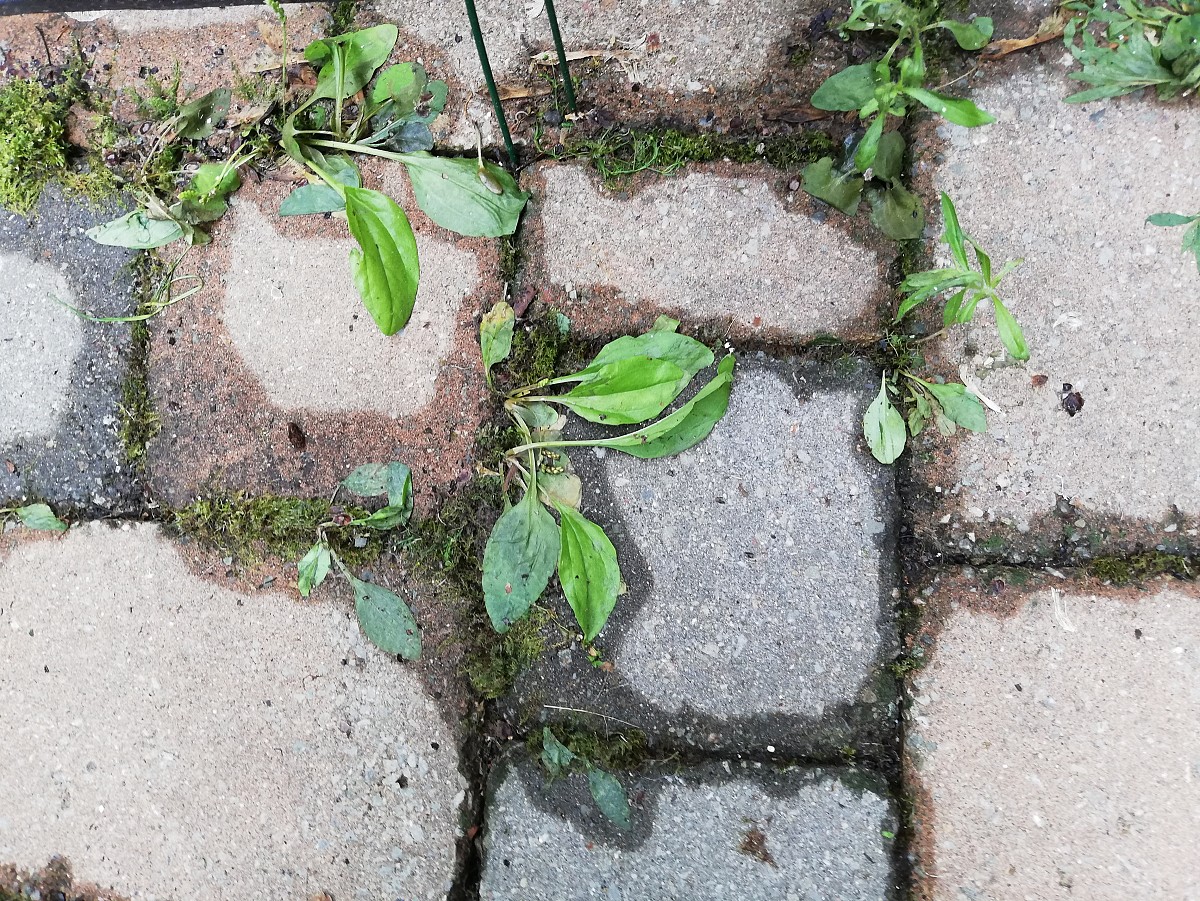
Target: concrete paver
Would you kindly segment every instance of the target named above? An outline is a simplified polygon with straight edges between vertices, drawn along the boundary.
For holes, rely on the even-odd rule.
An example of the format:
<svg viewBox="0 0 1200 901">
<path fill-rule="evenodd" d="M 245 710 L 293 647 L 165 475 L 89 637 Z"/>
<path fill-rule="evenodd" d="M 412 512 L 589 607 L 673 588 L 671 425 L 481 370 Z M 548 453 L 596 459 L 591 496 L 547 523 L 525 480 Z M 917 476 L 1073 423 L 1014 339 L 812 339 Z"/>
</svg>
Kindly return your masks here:
<svg viewBox="0 0 1200 901">
<path fill-rule="evenodd" d="M 755 767 L 655 770 L 623 778 L 636 798 L 632 833 L 625 837 L 600 823 L 581 774 L 545 786 L 542 774 L 527 763 L 510 767 L 493 785 L 480 898 L 484 901 L 568 901 L 601 898 L 646 901 L 673 898 L 701 901 L 879 901 L 891 897 L 890 838 L 898 827 L 891 806 L 870 778 L 849 770 L 779 770 Z"/>
<path fill-rule="evenodd" d="M 133 312 L 139 300 L 131 252 L 94 244 L 83 235 L 84 230 L 109 218 L 109 211 L 94 210 L 63 199 L 54 189 L 47 189 L 32 218 L 0 211 L 0 387 L 0 504 L 33 496 L 59 505 L 97 513 L 121 512 L 132 508 L 137 494 L 120 437 L 122 389 L 130 368 L 131 326 L 87 321 L 63 305 L 69 304 L 97 316 L 126 316 Z"/>
<path fill-rule="evenodd" d="M 71 861 L 76 877 L 135 898 L 305 898 L 323 891 L 341 899 L 444 898 L 453 874 L 464 781 L 458 771 L 457 737 L 413 671 L 378 651 L 361 635 L 352 612 L 270 593 L 238 594 L 193 576 L 169 541 L 151 526 L 118 527 L 95 523 L 73 529 L 64 540 L 20 540 L 0 562 L 0 729 L 0 859 L 32 870 L 57 853 Z"/>
<path fill-rule="evenodd" d="M 1029 63 L 973 91 L 974 101 L 997 116 L 998 123 L 975 131 L 943 125 L 944 159 L 933 171 L 934 186 L 954 197 L 962 225 L 998 260 L 1023 257 L 1026 263 L 1004 282 L 1008 302 L 1024 328 L 1032 354 L 1025 366 L 1005 366 L 990 315 L 979 315 L 964 345 L 951 344 L 947 358 L 968 361 L 1003 414 L 990 416 L 987 434 L 963 436 L 949 461 L 935 449 L 932 464 L 913 467 L 932 507 L 916 528 L 944 546 L 969 551 L 992 538 L 1036 553 L 1038 539 L 1054 541 L 1063 528 L 1055 512 L 1059 495 L 1075 504 L 1083 544 L 1110 519 L 1147 525 L 1129 540 L 1197 546 L 1195 527 L 1200 513 L 1200 469 L 1192 450 L 1200 440 L 1200 371 L 1190 364 L 1200 347 L 1200 278 L 1193 258 L 1179 252 L 1180 230 L 1158 229 L 1142 224 L 1149 213 L 1200 209 L 1200 178 L 1189 164 L 1200 147 L 1200 125 L 1187 105 L 1160 105 L 1136 97 L 1074 106 L 1061 101 L 1079 85 L 1063 77 L 1060 66 Z M 1072 418 L 1060 404 L 1064 382 L 1083 394 L 1085 408 Z M 1096 538 L 1099 545 L 1123 543 L 1116 535 Z M 1047 376 L 1044 388 L 1030 385 L 1036 374 Z"/>
<path fill-rule="evenodd" d="M 915 816 L 924 896 L 930 899 L 1128 899 L 1191 898 L 1200 890 L 1200 715 L 1200 597 L 1194 588 L 1172 582 L 1153 583 L 1140 591 L 1117 592 L 1062 580 L 1028 592 L 1004 601 L 1004 614 L 977 610 L 988 594 L 988 585 L 966 576 L 948 579 L 928 601 L 945 615 L 928 666 L 911 680 L 915 702 L 907 747 L 920 800 Z"/>
<path fill-rule="evenodd" d="M 885 668 L 897 649 L 891 621 L 895 495 L 891 471 L 877 465 L 860 445 L 859 421 L 875 384 L 873 374 L 860 370 L 839 376 L 818 368 L 750 362 L 737 372 L 729 411 L 706 441 L 675 458 L 646 462 L 618 454 L 573 456 L 586 488 L 582 511 L 603 526 L 615 543 L 628 590 L 598 642 L 614 673 L 592 668 L 577 644 L 549 656 L 517 687 L 518 722 L 544 715 L 541 704 L 557 704 L 619 717 L 664 743 L 684 742 L 708 749 L 770 746 L 782 752 L 814 753 L 861 742 L 876 746 L 896 708 Z"/>
<path fill-rule="evenodd" d="M 630 318 L 651 320 L 662 310 L 690 322 L 714 324 L 736 336 L 792 341 L 830 334 L 849 339 L 877 335 L 876 304 L 886 292 L 883 278 L 891 254 L 852 237 L 840 213 L 816 213 L 807 195 L 790 191 L 782 200 L 775 190 L 787 179 L 767 166 L 694 166 L 671 176 L 646 179 L 631 195 L 606 190 L 594 173 L 579 165 L 543 164 L 534 169 L 529 241 L 533 250 L 526 280 L 552 292 L 552 302 L 584 327 L 608 332 L 624 330 Z"/>
</svg>

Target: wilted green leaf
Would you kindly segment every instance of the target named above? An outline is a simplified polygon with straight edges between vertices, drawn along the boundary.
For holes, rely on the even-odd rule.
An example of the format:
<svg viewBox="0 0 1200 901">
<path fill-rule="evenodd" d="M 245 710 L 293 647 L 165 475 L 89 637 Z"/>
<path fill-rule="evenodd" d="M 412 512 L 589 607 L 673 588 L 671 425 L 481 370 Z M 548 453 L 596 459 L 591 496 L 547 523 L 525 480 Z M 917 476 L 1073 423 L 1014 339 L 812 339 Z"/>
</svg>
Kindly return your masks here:
<svg viewBox="0 0 1200 901">
<path fill-rule="evenodd" d="M 907 240 L 919 238 L 923 232 L 925 221 L 923 208 L 919 198 L 897 182 L 893 182 L 885 189 L 872 188 L 868 190 L 868 197 L 872 207 L 871 222 L 885 234 L 895 240 Z"/>
<path fill-rule="evenodd" d="M 964 23 L 951 20 L 943 20 L 936 23 L 933 27 L 941 27 L 950 31 L 960 47 L 966 50 L 978 50 L 983 48 L 992 37 L 994 26 L 991 17 L 977 16 L 969 23 Z"/>
<path fill-rule="evenodd" d="M 184 232 L 179 223 L 169 220 L 151 219 L 146 210 L 139 209 L 104 224 L 88 229 L 85 235 L 95 242 L 103 245 L 123 247 L 133 249 L 152 249 L 163 246 L 184 237 Z"/>
<path fill-rule="evenodd" d="M 599 768 L 590 767 L 588 773 L 589 787 L 593 798 L 601 813 L 621 829 L 626 830 L 631 829 L 631 819 L 629 803 L 623 788 L 615 776 Z"/>
<path fill-rule="evenodd" d="M 281 204 L 278 214 L 284 216 L 333 212 L 345 210 L 345 201 L 342 195 L 333 187 L 323 182 L 315 182 L 295 188 Z M 338 154 L 320 158 L 316 163 L 331 180 L 345 187 L 361 187 L 361 175 L 356 166 L 346 156 Z"/>
<path fill-rule="evenodd" d="M 621 584 L 621 576 L 615 549 L 604 531 L 570 506 L 555 504 L 561 518 L 561 545 L 558 567 L 559 579 L 564 593 L 584 634 L 584 641 L 591 642 L 604 627 L 615 605 Z"/>
<path fill-rule="evenodd" d="M 804 168 L 802 174 L 804 191 L 813 196 L 828 203 L 848 215 L 854 215 L 857 210 L 860 200 L 864 182 L 860 176 L 833 172 L 833 160 L 827 156 Z"/>
<path fill-rule="evenodd" d="M 1027 360 L 1029 356 L 1029 350 L 1021 329 L 1014 316 L 998 298 L 993 297 L 993 305 L 997 326 L 1001 340 L 1008 354 L 1017 360 Z"/>
<path fill-rule="evenodd" d="M 975 432 L 985 432 L 987 427 L 986 412 L 979 398 L 967 391 L 963 385 L 956 383 L 939 384 L 935 383 L 922 383 L 933 395 L 942 409 L 946 417 L 956 424 Z"/>
<path fill-rule="evenodd" d="M 514 233 L 529 194 L 521 191 L 507 171 L 490 163 L 484 163 L 485 173 L 502 192 L 497 195 L 481 178 L 477 161 L 468 158 L 448 157 L 435 157 L 425 153 L 412 153 L 403 160 L 408 170 L 418 205 L 438 225 L 465 236 L 497 237 Z"/>
<path fill-rule="evenodd" d="M 355 603 L 359 624 L 367 638 L 386 653 L 395 654 L 407 660 L 416 660 L 421 654 L 421 641 L 418 626 L 407 604 L 393 592 L 376 584 L 362 581 L 346 573 L 355 594 Z"/>
<path fill-rule="evenodd" d="M 906 428 L 904 420 L 888 398 L 885 375 L 878 395 L 868 408 L 864 417 L 864 434 L 873 455 L 880 463 L 889 464 L 895 461 L 903 451 L 906 443 Z"/>
<path fill-rule="evenodd" d="M 428 76 L 422 65 L 415 63 L 401 63 L 389 67 L 381 73 L 372 87 L 371 98 L 374 103 L 381 104 L 389 100 L 394 104 L 393 114 L 397 117 L 407 117 L 414 112 L 428 82 Z"/>
<path fill-rule="evenodd" d="M 1182 241 L 1182 250 L 1193 254 L 1196 260 L 1197 270 L 1200 271 L 1200 220 L 1193 223 L 1189 229 L 1184 233 Z"/>
<path fill-rule="evenodd" d="M 874 97 L 873 63 L 864 63 L 847 67 L 826 79 L 813 95 L 811 101 L 812 105 L 818 109 L 834 111 L 845 111 L 858 110 Z"/>
<path fill-rule="evenodd" d="M 331 566 L 331 556 L 329 546 L 323 541 L 318 541 L 300 561 L 298 565 L 298 588 L 301 595 L 307 598 L 315 588 L 319 587 L 329 573 Z"/>
<path fill-rule="evenodd" d="M 582 483 L 578 475 L 572 472 L 552 473 L 543 471 L 538 474 L 538 492 L 543 503 L 549 506 L 559 503 L 578 509 L 582 500 Z"/>
<path fill-rule="evenodd" d="M 392 335 L 405 326 L 410 318 L 418 289 L 419 267 L 416 243 L 409 221 L 401 208 L 390 198 L 379 192 L 366 189 L 346 187 L 345 191 L 347 222 L 350 230 L 360 247 L 351 251 L 351 262 L 355 283 L 364 304 L 383 334 Z"/>
<path fill-rule="evenodd" d="M 901 174 L 905 144 L 903 137 L 897 130 L 883 135 L 880 139 L 873 165 L 873 172 L 874 178 L 884 181 L 892 181 L 898 179 Z"/>
<path fill-rule="evenodd" d="M 541 761 L 551 777 L 558 777 L 568 770 L 572 762 L 576 759 L 576 755 L 560 742 L 549 727 L 543 727 L 543 748 L 541 756 Z"/>
<path fill-rule="evenodd" d="M 873 167 L 879 144 L 882 137 L 886 119 L 886 115 L 882 112 L 877 114 L 860 141 L 854 155 L 854 166 L 860 172 L 864 172 Z"/>
<path fill-rule="evenodd" d="M 482 581 L 486 608 L 496 631 L 502 633 L 526 614 L 530 606 L 540 597 L 556 567 L 560 546 L 560 528 L 532 492 L 527 492 L 522 501 L 502 514 L 492 531 L 485 548 Z"/>
<path fill-rule="evenodd" d="M 481 354 L 488 383 L 491 384 L 491 369 L 495 364 L 507 359 L 510 353 L 515 323 L 515 312 L 507 302 L 500 300 L 482 318 L 480 328 Z"/>
<path fill-rule="evenodd" d="M 618 359 L 601 367 L 585 381 L 578 384 L 568 393 L 555 399 L 588 421 L 611 425 L 639 423 L 659 415 L 678 395 L 688 380 L 681 367 L 667 360 L 657 360 L 641 356 Z"/>
<path fill-rule="evenodd" d="M 57 517 L 49 506 L 43 503 L 36 503 L 20 507 L 15 511 L 20 521 L 28 528 L 36 530 L 61 532 L 67 530 L 68 525 Z"/>
<path fill-rule="evenodd" d="M 174 129 L 177 135 L 186 139 L 197 140 L 209 137 L 220 123 L 228 114 L 233 92 L 227 88 L 219 88 L 208 93 L 199 98 L 180 107 Z"/>
</svg>

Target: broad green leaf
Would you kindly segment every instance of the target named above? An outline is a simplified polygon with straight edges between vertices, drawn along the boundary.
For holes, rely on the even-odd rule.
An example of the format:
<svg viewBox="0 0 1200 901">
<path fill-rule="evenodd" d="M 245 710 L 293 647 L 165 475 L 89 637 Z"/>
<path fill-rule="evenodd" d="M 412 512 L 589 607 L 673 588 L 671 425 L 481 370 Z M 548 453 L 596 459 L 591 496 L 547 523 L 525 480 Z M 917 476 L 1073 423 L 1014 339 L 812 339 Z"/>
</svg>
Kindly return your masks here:
<svg viewBox="0 0 1200 901">
<path fill-rule="evenodd" d="M 872 207 L 871 222 L 885 234 L 895 240 L 908 240 L 919 238 L 923 232 L 925 221 L 923 208 L 918 197 L 896 182 L 892 182 L 886 189 L 872 188 L 868 190 L 868 197 Z"/>
<path fill-rule="evenodd" d="M 474 159 L 455 157 L 435 157 L 425 153 L 412 153 L 403 160 L 408 170 L 418 205 L 438 225 L 465 236 L 497 237 L 514 233 L 529 194 L 521 191 L 511 176 L 503 168 L 484 162 L 484 170 L 492 185 L 500 187 L 501 193 L 497 194 L 482 180 L 478 162 Z"/>
<path fill-rule="evenodd" d="M 993 296 L 993 305 L 997 326 L 1001 340 L 1008 354 L 1017 360 L 1027 360 L 1029 356 L 1029 350 L 1021 329 L 1011 311 L 997 298 Z"/>
<path fill-rule="evenodd" d="M 727 410 L 732 386 L 735 357 L 729 353 L 718 365 L 718 374 L 683 406 L 660 420 L 631 433 L 597 442 L 597 446 L 614 449 L 644 459 L 653 459 L 677 454 L 694 446 L 706 438 Z"/>
<path fill-rule="evenodd" d="M 918 436 L 924 428 L 931 416 L 931 407 L 923 392 L 915 391 L 910 394 L 914 402 L 914 407 L 909 416 L 908 421 L 909 432 L 914 437 Z"/>
<path fill-rule="evenodd" d="M 221 163 L 204 163 L 196 170 L 188 189 L 202 195 L 227 196 L 240 188 L 241 184 L 238 170 Z"/>
<path fill-rule="evenodd" d="M 964 23 L 952 20 L 943 20 L 936 23 L 933 27 L 941 27 L 950 31 L 961 48 L 967 50 L 980 50 L 988 43 L 992 36 L 994 28 L 992 19 L 988 17 L 978 16 L 969 23 Z"/>
<path fill-rule="evenodd" d="M 397 461 L 386 463 L 373 463 L 361 465 L 342 481 L 342 487 L 355 494 L 368 498 L 387 494 L 389 507 L 404 511 L 411 515 L 413 504 L 411 471 L 408 466 Z"/>
<path fill-rule="evenodd" d="M 864 434 L 873 455 L 880 463 L 889 464 L 895 461 L 903 451 L 906 443 L 906 426 L 904 420 L 888 398 L 885 375 L 878 395 L 868 408 L 863 420 Z"/>
<path fill-rule="evenodd" d="M 940 192 L 940 202 L 944 228 L 942 239 L 950 248 L 953 256 L 960 269 L 968 271 L 969 267 L 965 246 L 965 240 L 953 202 L 946 192 Z"/>
<path fill-rule="evenodd" d="M 873 173 L 875 178 L 884 181 L 892 181 L 898 179 L 901 173 L 905 146 L 904 140 L 899 131 L 885 133 L 880 140 L 873 165 Z"/>
<path fill-rule="evenodd" d="M 864 182 L 860 176 L 843 173 L 835 173 L 833 169 L 833 160 L 827 156 L 804 168 L 802 175 L 804 192 L 828 203 L 847 215 L 855 215 L 860 201 Z"/>
<path fill-rule="evenodd" d="M 324 183 L 313 183 L 297 187 L 286 197 L 279 207 L 278 215 L 282 217 L 297 215 L 338 212 L 345 209 L 345 200 L 335 189 Z"/>
<path fill-rule="evenodd" d="M 379 192 L 366 189 L 346 187 L 345 191 L 347 222 L 350 230 L 360 247 L 351 251 L 351 262 L 355 283 L 365 306 L 384 335 L 393 335 L 408 323 L 416 297 L 419 278 L 419 264 L 415 239 L 409 221 L 401 208 L 390 198 Z"/>
<path fill-rule="evenodd" d="M 976 127 L 995 122 L 995 118 L 990 114 L 980 109 L 970 100 L 953 98 L 939 93 L 921 88 L 906 88 L 905 93 L 923 105 L 942 116 L 951 123 L 967 127 Z"/>
<path fill-rule="evenodd" d="M 491 369 L 495 364 L 507 359 L 510 353 L 515 323 L 515 312 L 507 302 L 500 300 L 482 318 L 480 328 L 480 336 L 481 354 L 488 384 L 491 385 Z"/>
<path fill-rule="evenodd" d="M 386 493 L 388 500 L 388 505 L 405 511 L 405 520 L 412 513 L 414 500 L 413 495 L 412 472 L 407 465 L 397 462 L 393 462 L 388 465 L 386 477 Z"/>
<path fill-rule="evenodd" d="M 985 409 L 979 398 L 966 390 L 963 385 L 956 383 L 939 384 L 935 383 L 922 383 L 934 396 L 947 418 L 958 425 L 975 432 L 985 433 L 987 426 Z"/>
<path fill-rule="evenodd" d="M 651 332 L 658 331 L 673 332 L 677 331 L 680 325 L 680 321 L 665 315 L 659 315 L 656 319 L 650 330 Z"/>
<path fill-rule="evenodd" d="M 426 122 L 406 119 L 394 122 L 385 129 L 380 136 L 373 139 L 371 143 L 376 146 L 381 146 L 398 153 L 409 153 L 432 150 L 434 142 L 433 134 Z"/>
<path fill-rule="evenodd" d="M 386 24 L 311 43 L 304 52 L 305 60 L 322 66 L 318 74 L 318 83 L 312 98 L 337 99 L 335 47 L 340 44 L 344 62 L 344 69 L 341 98 L 347 98 L 357 93 L 366 86 L 377 69 L 385 63 L 395 46 L 398 36 L 398 28 L 392 24 Z"/>
<path fill-rule="evenodd" d="M 398 655 L 407 660 L 419 659 L 421 651 L 421 640 L 418 626 L 407 604 L 393 592 L 376 584 L 360 580 L 346 573 L 355 594 L 355 603 L 359 624 L 368 639 L 386 653 Z"/>
<path fill-rule="evenodd" d="M 323 541 L 318 541 L 305 555 L 298 563 L 298 588 L 301 595 L 307 599 L 313 590 L 320 586 L 329 573 L 331 565 L 331 556 L 329 546 Z"/>
<path fill-rule="evenodd" d="M 1184 234 L 1181 247 L 1184 252 L 1189 252 L 1194 255 L 1196 260 L 1197 270 L 1200 271 L 1200 220 L 1192 224 Z"/>
<path fill-rule="evenodd" d="M 981 273 L 985 282 L 993 287 L 997 284 L 992 281 L 992 266 L 990 257 L 976 241 L 968 236 L 968 240 L 974 248 Z"/>
<path fill-rule="evenodd" d="M 874 97 L 873 63 L 864 63 L 847 67 L 826 79 L 813 95 L 811 101 L 812 105 L 818 109 L 833 111 L 845 111 L 858 110 Z"/>
<path fill-rule="evenodd" d="M 593 798 L 601 813 L 622 830 L 631 829 L 631 820 L 629 803 L 623 788 L 615 776 L 599 768 L 590 767 L 588 773 L 589 787 Z"/>
<path fill-rule="evenodd" d="M 965 289 L 959 291 L 950 297 L 946 302 L 943 311 L 943 323 L 944 327 L 949 327 L 954 324 L 956 324 L 966 292 Z"/>
<path fill-rule="evenodd" d="M 604 627 L 616 603 L 621 584 L 621 576 L 614 546 L 601 528 L 587 519 L 570 506 L 556 503 L 561 523 L 561 545 L 558 567 L 559 579 L 564 593 L 583 632 L 585 642 L 591 642 Z"/>
<path fill-rule="evenodd" d="M 538 491 L 542 502 L 548 506 L 560 503 L 578 509 L 582 500 L 582 483 L 578 475 L 573 472 L 554 473 L 541 471 L 538 476 Z"/>
<path fill-rule="evenodd" d="M 541 755 L 541 761 L 551 777 L 558 777 L 568 770 L 572 762 L 576 759 L 576 755 L 560 742 L 549 727 L 543 727 L 543 749 Z"/>
<path fill-rule="evenodd" d="M 171 220 L 151 219 L 146 210 L 138 209 L 99 226 L 87 230 L 85 234 L 96 243 L 133 249 L 152 249 L 163 246 L 184 237 L 184 231 L 180 224 Z"/>
<path fill-rule="evenodd" d="M 683 388 L 697 372 L 711 365 L 715 359 L 711 350 L 699 341 L 671 330 L 656 328 L 640 336 L 623 336 L 605 345 L 587 367 L 577 374 L 594 378 L 605 366 L 617 361 L 637 357 L 666 360 L 678 366 L 684 372 Z"/>
<path fill-rule="evenodd" d="M 683 369 L 669 361 L 640 356 L 619 359 L 600 368 L 588 380 L 578 384 L 568 393 L 554 399 L 590 422 L 612 425 L 640 423 L 659 415 L 678 395 L 687 381 Z"/>
<path fill-rule="evenodd" d="M 860 141 L 854 155 L 854 166 L 860 173 L 872 168 L 882 136 L 886 118 L 885 113 L 881 112 L 876 116 Z"/>
<path fill-rule="evenodd" d="M 388 531 L 406 523 L 411 514 L 411 504 L 407 509 L 402 506 L 386 505 L 362 520 L 356 520 L 355 523 L 380 531 Z"/>
<path fill-rule="evenodd" d="M 381 73 L 372 87 L 371 98 L 373 102 L 382 104 L 390 99 L 394 105 L 393 114 L 397 117 L 407 117 L 414 112 L 428 82 L 428 76 L 422 65 L 415 63 L 401 63 L 389 67 Z"/>
<path fill-rule="evenodd" d="M 566 425 L 566 417 L 555 408 L 548 404 L 540 402 L 522 403 L 510 403 L 506 405 L 522 420 L 533 435 L 535 441 L 551 440 L 544 436 L 551 432 L 560 432 Z"/>
<path fill-rule="evenodd" d="M 1147 217 L 1146 222 L 1151 225 L 1161 227 L 1175 227 L 1188 224 L 1198 220 L 1200 216 L 1189 216 L 1180 214 L 1168 213 L 1158 213 Z"/>
<path fill-rule="evenodd" d="M 175 124 L 175 134 L 187 139 L 197 140 L 209 137 L 220 123 L 228 114 L 233 92 L 227 88 L 219 88 L 204 95 L 196 100 L 181 106 Z"/>
<path fill-rule="evenodd" d="M 20 521 L 28 528 L 36 530 L 61 532 L 67 530 L 68 525 L 57 517 L 49 506 L 43 503 L 36 503 L 20 507 L 15 511 Z"/>
<path fill-rule="evenodd" d="M 556 567 L 560 546 L 560 530 L 551 515 L 531 492 L 527 492 L 522 501 L 502 514 L 492 531 L 485 548 L 482 583 L 486 608 L 496 632 L 504 633 L 527 613 L 530 606 L 540 597 Z"/>
</svg>

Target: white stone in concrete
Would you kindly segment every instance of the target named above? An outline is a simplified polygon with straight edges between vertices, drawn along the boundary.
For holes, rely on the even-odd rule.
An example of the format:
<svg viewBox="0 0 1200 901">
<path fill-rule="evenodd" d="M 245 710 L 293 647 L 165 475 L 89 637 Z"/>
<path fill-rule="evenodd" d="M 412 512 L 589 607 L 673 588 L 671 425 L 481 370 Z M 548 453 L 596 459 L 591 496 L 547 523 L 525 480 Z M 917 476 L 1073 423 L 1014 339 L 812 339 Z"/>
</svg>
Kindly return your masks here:
<svg viewBox="0 0 1200 901">
<path fill-rule="evenodd" d="M 94 882 L 136 899 L 296 899 L 324 892 L 342 899 L 443 899 L 453 874 L 463 780 L 458 771 L 455 737 L 414 671 L 367 644 L 349 610 L 270 593 L 239 594 L 194 576 L 156 528 L 93 524 L 73 529 L 63 540 L 21 541 L 0 565 L 0 829 L 0 860 L 35 869 L 55 853 L 68 857 L 79 880 Z"/>
<path fill-rule="evenodd" d="M 65 406 L 73 364 L 82 347 L 82 320 L 56 300 L 71 304 L 75 303 L 75 294 L 60 271 L 20 253 L 0 252 L 0 427 L 0 444 L 34 438 L 44 438 L 52 433 Z"/>
<path fill-rule="evenodd" d="M 232 258 L 224 282 L 224 322 L 241 356 L 277 406 L 332 411 L 374 410 L 397 418 L 417 411 L 432 399 L 439 369 L 449 350 L 456 319 L 464 299 L 479 286 L 478 258 L 445 240 L 417 235 L 421 270 L 420 287 L 410 323 L 400 334 L 383 336 L 361 302 L 350 273 L 349 252 L 357 244 L 350 238 L 293 239 L 278 234 L 269 218 L 250 202 L 233 202 L 234 227 L 227 236 Z"/>
</svg>

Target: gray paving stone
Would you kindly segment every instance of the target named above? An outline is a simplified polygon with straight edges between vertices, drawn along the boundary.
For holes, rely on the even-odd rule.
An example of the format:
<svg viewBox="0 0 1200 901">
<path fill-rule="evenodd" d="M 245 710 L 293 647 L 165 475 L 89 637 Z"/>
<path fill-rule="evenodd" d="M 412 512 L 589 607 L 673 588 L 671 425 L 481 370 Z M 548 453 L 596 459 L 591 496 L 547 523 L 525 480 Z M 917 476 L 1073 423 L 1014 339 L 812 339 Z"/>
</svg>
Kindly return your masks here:
<svg viewBox="0 0 1200 901">
<path fill-rule="evenodd" d="M 913 464 L 929 510 L 917 519 L 918 532 L 955 551 L 972 551 L 985 544 L 1053 554 L 1065 530 L 1087 552 L 1131 543 L 1196 545 L 1200 502 L 1200 369 L 1190 364 L 1200 349 L 1200 277 L 1194 259 L 1180 252 L 1181 231 L 1143 225 L 1152 212 L 1200 210 L 1200 180 L 1193 162 L 1200 150 L 1200 125 L 1188 104 L 1160 104 L 1138 96 L 1078 106 L 1061 100 L 1078 88 L 1058 66 L 1026 62 L 971 92 L 974 100 L 997 116 L 998 123 L 974 131 L 943 125 L 942 161 L 932 172 L 934 187 L 954 197 L 961 222 L 996 259 L 1024 258 L 1026 263 L 1005 281 L 1006 297 L 1024 328 L 1033 357 L 1023 366 L 1005 362 L 990 314 L 978 317 L 964 344 L 952 343 L 942 350 L 951 370 L 965 360 L 1003 413 L 989 416 L 988 433 L 963 435 L 949 457 L 939 448 Z M 1060 405 L 1063 383 L 1083 393 L 1084 409 L 1072 418 Z M 1041 389 L 1030 384 L 1036 373 L 1049 379 Z"/>
<path fill-rule="evenodd" d="M 891 254 L 854 238 L 844 216 L 816 212 L 806 194 L 776 191 L 787 180 L 768 166 L 693 166 L 672 176 L 645 180 L 632 195 L 606 190 L 594 172 L 581 165 L 541 164 L 529 181 L 535 188 L 528 231 L 532 255 L 527 281 L 551 290 L 552 302 L 586 327 L 606 332 L 618 316 L 666 309 L 689 321 L 719 323 L 736 335 L 797 341 L 820 334 L 861 337 L 877 335 L 876 304 L 885 292 L 884 271 Z"/>
<path fill-rule="evenodd" d="M 31 218 L 0 210 L 0 502 L 34 496 L 62 506 L 99 513 L 126 511 L 136 502 L 136 491 L 119 436 L 122 387 L 130 367 L 131 326 L 88 322 L 62 305 L 69 304 L 99 316 L 128 316 L 139 302 L 131 252 L 97 245 L 84 236 L 84 230 L 109 218 L 112 210 L 96 211 L 62 199 L 55 189 L 48 189 Z"/>
<path fill-rule="evenodd" d="M 1002 613 L 980 609 L 991 602 L 987 585 L 965 575 L 946 579 L 927 601 L 941 621 L 929 664 L 911 682 L 914 699 L 908 743 L 911 782 L 919 800 L 915 813 L 921 894 L 930 901 L 973 899 L 1188 899 L 1200 893 L 1200 680 L 1200 596 L 1195 587 L 1169 581 L 1122 593 L 1064 580 L 1004 602 Z"/>
<path fill-rule="evenodd" d="M 891 840 L 897 822 L 880 784 L 861 773 L 847 770 L 782 771 L 758 766 L 653 769 L 638 776 L 622 776 L 635 801 L 631 834 L 622 835 L 600 821 L 581 774 L 546 785 L 540 771 L 526 763 L 504 769 L 492 784 L 480 898 L 484 901 L 572 901 L 595 898 L 634 901 L 881 901 L 891 897 Z"/>
<path fill-rule="evenodd" d="M 876 464 L 860 444 L 860 419 L 876 380 L 860 369 L 838 375 L 815 366 L 752 361 L 738 370 L 729 412 L 706 441 L 678 457 L 652 461 L 583 452 L 572 457 L 586 485 L 583 512 L 603 526 L 615 543 L 628 589 L 598 642 L 614 672 L 592 668 L 577 643 L 548 656 L 518 683 L 514 715 L 522 722 L 555 714 L 542 704 L 579 708 L 620 718 L 647 732 L 654 741 L 703 747 L 829 754 L 850 743 L 876 754 L 896 710 L 886 666 L 897 651 L 892 622 L 894 495 L 892 472 Z M 573 624 L 569 609 L 560 606 L 565 621 Z"/>
<path fill-rule="evenodd" d="M 194 576 L 172 544 L 153 527 L 92 524 L 73 529 L 63 540 L 21 539 L 0 561 L 0 730 L 0 860 L 33 870 L 57 853 L 71 860 L 76 877 L 136 898 L 307 898 L 325 891 L 339 899 L 443 899 L 452 878 L 464 781 L 458 771 L 457 738 L 414 672 L 366 643 L 349 608 L 307 604 L 276 593 L 239 594 Z"/>
</svg>

